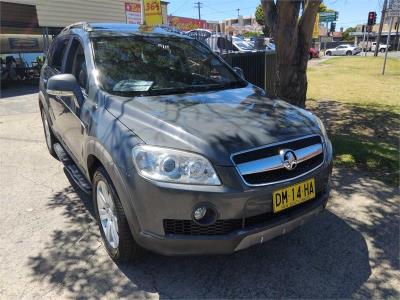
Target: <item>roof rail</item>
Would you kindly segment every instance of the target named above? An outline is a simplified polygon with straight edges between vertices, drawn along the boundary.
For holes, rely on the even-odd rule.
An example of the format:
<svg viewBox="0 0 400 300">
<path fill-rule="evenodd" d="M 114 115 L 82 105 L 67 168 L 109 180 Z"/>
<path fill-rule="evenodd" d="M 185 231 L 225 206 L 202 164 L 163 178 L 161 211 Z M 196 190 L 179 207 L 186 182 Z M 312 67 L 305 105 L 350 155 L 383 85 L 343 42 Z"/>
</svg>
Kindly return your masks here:
<svg viewBox="0 0 400 300">
<path fill-rule="evenodd" d="M 69 25 L 65 27 L 62 31 L 62 32 L 67 31 L 74 28 L 81 28 L 85 30 L 90 30 L 91 28 L 90 24 L 84 21 L 80 21 L 82 22 L 77 22 Z"/>
</svg>

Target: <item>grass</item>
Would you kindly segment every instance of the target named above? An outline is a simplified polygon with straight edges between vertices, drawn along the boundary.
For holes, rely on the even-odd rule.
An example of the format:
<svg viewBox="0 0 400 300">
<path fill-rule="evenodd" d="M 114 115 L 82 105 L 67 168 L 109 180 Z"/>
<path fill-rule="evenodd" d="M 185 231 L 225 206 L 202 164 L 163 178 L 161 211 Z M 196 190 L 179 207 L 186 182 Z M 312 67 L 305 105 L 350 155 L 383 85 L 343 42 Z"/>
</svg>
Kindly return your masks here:
<svg viewBox="0 0 400 300">
<path fill-rule="evenodd" d="M 370 57 L 356 56 L 354 57 L 335 57 L 310 68 L 308 72 L 309 83 L 308 96 L 315 99 L 327 99 L 350 103 L 375 106 L 379 105 L 400 110 L 400 59 L 388 58 L 385 75 L 381 75 L 383 61 L 383 57 Z"/>
<path fill-rule="evenodd" d="M 333 58 L 309 68 L 308 75 L 309 82 L 307 106 L 317 114 L 325 123 L 334 147 L 334 164 L 357 169 L 365 172 L 372 177 L 383 181 L 391 185 L 399 185 L 399 171 L 400 163 L 399 159 L 400 115 L 400 59 L 388 59 L 385 77 L 380 74 L 383 61 L 382 57 L 342 57 L 340 58 Z"/>
</svg>

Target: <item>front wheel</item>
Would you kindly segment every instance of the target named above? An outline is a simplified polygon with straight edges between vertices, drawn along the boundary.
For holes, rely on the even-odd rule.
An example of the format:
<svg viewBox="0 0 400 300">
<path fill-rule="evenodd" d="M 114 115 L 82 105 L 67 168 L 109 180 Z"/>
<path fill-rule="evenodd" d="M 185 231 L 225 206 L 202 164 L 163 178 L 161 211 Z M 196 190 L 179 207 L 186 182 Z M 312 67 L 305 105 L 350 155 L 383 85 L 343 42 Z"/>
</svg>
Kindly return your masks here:
<svg viewBox="0 0 400 300">
<path fill-rule="evenodd" d="M 383 48 L 379 51 L 382 53 L 385 53 L 385 48 Z"/>
<path fill-rule="evenodd" d="M 92 183 L 94 210 L 101 234 L 106 250 L 112 259 L 117 262 L 128 262 L 133 260 L 138 256 L 140 248 L 134 240 L 131 233 L 123 208 L 109 176 L 103 167 L 99 167 L 94 174 Z"/>
<path fill-rule="evenodd" d="M 352 51 L 347 51 L 346 54 L 347 56 L 351 56 L 352 55 Z"/>
<path fill-rule="evenodd" d="M 333 54 L 329 51 L 327 52 L 326 53 L 327 56 L 331 56 Z"/>
</svg>

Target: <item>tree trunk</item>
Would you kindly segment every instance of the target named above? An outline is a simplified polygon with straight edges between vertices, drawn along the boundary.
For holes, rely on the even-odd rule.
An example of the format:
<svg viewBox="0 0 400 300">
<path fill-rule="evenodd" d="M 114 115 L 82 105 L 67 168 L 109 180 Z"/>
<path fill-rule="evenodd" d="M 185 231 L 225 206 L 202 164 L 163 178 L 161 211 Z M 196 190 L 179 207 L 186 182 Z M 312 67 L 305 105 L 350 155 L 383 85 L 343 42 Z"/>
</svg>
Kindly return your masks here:
<svg viewBox="0 0 400 300">
<path fill-rule="evenodd" d="M 295 0 L 277 0 L 275 5 L 274 0 L 262 0 L 266 22 L 271 29 L 276 43 L 277 59 L 277 69 L 276 88 L 277 96 L 291 103 L 300 107 L 305 107 L 307 88 L 307 65 L 309 57 L 309 49 L 311 45 L 312 32 L 320 0 L 309 0 L 304 1 L 303 13 L 299 19 L 300 8 L 303 1 Z"/>
</svg>

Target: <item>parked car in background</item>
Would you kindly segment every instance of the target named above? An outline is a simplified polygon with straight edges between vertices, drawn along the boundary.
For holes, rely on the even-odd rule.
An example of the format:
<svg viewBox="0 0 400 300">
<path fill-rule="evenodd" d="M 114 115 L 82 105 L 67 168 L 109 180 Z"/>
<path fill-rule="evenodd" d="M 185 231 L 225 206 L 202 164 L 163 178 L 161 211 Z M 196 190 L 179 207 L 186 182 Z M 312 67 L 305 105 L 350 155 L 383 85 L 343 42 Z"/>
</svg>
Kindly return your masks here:
<svg viewBox="0 0 400 300">
<path fill-rule="evenodd" d="M 348 56 L 355 55 L 361 52 L 361 49 L 355 46 L 349 45 L 339 45 L 338 47 L 334 48 L 327 49 L 325 52 L 325 55 L 329 56 L 334 55 L 346 55 Z"/>
<path fill-rule="evenodd" d="M 187 35 L 198 40 L 204 41 L 212 35 L 212 32 L 208 30 L 204 29 L 196 29 L 189 31 L 185 33 Z"/>
<path fill-rule="evenodd" d="M 219 53 L 230 52 L 249 52 L 256 51 L 256 49 L 249 43 L 237 37 L 228 36 L 222 35 L 213 35 L 205 40 L 205 42 L 209 45 L 213 52 Z"/>
<path fill-rule="evenodd" d="M 379 49 L 378 51 L 383 53 L 384 52 L 387 50 L 385 49 L 389 50 L 391 46 L 391 45 L 384 44 L 380 43 L 379 45 Z M 371 49 L 371 51 L 375 51 L 377 44 L 377 42 L 372 42 L 371 45 L 370 51 Z"/>
<path fill-rule="evenodd" d="M 310 59 L 315 58 L 319 58 L 319 55 L 320 51 L 312 47 L 309 50 L 309 57 Z"/>
<path fill-rule="evenodd" d="M 106 251 L 115 262 L 136 259 L 142 248 L 168 255 L 226 254 L 241 250 L 289 232 L 324 211 L 329 197 L 332 166 L 332 146 L 321 120 L 312 113 L 281 100 L 268 98 L 265 91 L 247 82 L 236 69 L 231 68 L 205 44 L 190 37 L 156 28 L 151 29 L 129 24 L 78 23 L 64 29 L 52 42 L 46 62 L 42 68 L 39 89 L 39 104 L 48 151 L 63 163 L 66 170 L 82 190 L 92 195 L 94 213 Z"/>
<path fill-rule="evenodd" d="M 267 51 L 271 51 L 269 52 L 276 51 L 276 49 L 275 44 L 271 43 L 267 43 L 265 49 Z"/>
</svg>

